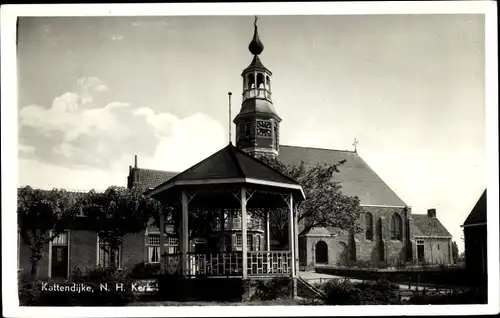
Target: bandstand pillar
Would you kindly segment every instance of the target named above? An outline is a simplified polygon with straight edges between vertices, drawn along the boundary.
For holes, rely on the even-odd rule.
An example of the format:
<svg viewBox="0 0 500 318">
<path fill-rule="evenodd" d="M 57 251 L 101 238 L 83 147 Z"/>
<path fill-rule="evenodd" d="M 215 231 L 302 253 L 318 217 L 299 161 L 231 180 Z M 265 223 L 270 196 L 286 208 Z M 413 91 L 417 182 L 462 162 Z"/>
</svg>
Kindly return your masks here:
<svg viewBox="0 0 500 318">
<path fill-rule="evenodd" d="M 266 208 L 265 211 L 266 232 L 266 251 L 270 251 L 271 250 L 270 245 L 270 223 L 269 208 Z"/>
<path fill-rule="evenodd" d="M 167 260 L 167 255 L 165 255 L 165 259 L 163 259 L 163 254 L 165 251 L 165 241 L 164 243 L 165 237 L 165 218 L 164 214 L 165 210 L 165 204 L 161 202 L 160 219 L 159 229 L 160 235 L 159 240 L 160 246 L 159 250 L 160 266 L 161 273 L 164 273 Z"/>
<path fill-rule="evenodd" d="M 186 190 L 183 189 L 181 196 L 182 204 L 181 227 L 181 237 L 180 241 L 181 247 L 180 245 L 181 253 L 181 265 L 183 276 L 187 276 L 189 272 L 189 262 L 188 255 L 189 243 L 188 211 L 188 198 Z"/>
<path fill-rule="evenodd" d="M 296 205 L 294 208 L 294 240 L 295 260 L 295 275 L 298 276 L 299 272 L 299 255 L 298 232 L 298 209 Z"/>
<path fill-rule="evenodd" d="M 247 197 L 246 187 L 241 187 L 241 217 L 242 239 L 242 275 L 243 279 L 246 279 L 248 274 L 247 267 L 248 267 L 247 260 L 247 255 L 248 251 L 247 244 Z"/>
<path fill-rule="evenodd" d="M 291 194 L 290 193 L 288 207 L 289 205 L 289 216 L 288 220 L 289 228 L 289 249 L 291 256 L 291 275 L 293 278 L 296 276 L 295 267 L 295 241 L 294 220 L 294 204 L 293 195 Z"/>
</svg>

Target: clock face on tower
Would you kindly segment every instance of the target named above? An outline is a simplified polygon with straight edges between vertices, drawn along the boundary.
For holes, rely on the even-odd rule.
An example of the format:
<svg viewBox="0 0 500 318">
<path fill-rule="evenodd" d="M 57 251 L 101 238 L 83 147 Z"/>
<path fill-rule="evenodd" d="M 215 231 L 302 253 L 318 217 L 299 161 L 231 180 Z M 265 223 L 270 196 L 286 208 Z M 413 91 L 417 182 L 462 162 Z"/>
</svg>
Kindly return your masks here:
<svg viewBox="0 0 500 318">
<path fill-rule="evenodd" d="M 257 135 L 260 136 L 267 137 L 271 137 L 272 133 L 272 129 L 271 122 L 269 121 L 261 121 L 259 120 L 256 122 L 257 126 Z"/>
</svg>

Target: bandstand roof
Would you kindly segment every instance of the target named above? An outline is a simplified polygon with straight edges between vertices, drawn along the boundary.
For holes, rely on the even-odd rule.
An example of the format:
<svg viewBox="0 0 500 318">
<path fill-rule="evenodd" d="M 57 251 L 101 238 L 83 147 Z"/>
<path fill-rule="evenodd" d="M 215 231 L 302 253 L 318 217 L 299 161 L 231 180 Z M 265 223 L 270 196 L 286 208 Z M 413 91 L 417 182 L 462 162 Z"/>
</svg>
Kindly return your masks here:
<svg viewBox="0 0 500 318">
<path fill-rule="evenodd" d="M 242 184 L 246 183 L 268 187 L 289 189 L 293 192 L 299 192 L 302 200 L 305 198 L 301 185 L 294 180 L 288 177 L 261 161 L 251 156 L 234 146 L 231 143 L 212 155 L 158 186 L 153 189 L 150 189 L 145 193 L 153 197 L 164 191 L 177 186 L 186 186 L 232 184 Z"/>
</svg>

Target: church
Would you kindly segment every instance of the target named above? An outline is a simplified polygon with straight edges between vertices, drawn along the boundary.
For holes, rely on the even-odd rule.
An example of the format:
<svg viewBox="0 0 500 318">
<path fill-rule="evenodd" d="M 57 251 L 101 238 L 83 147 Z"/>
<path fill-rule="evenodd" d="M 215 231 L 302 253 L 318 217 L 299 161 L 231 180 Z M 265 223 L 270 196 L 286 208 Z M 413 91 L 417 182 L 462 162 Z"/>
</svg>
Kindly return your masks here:
<svg viewBox="0 0 500 318">
<path fill-rule="evenodd" d="M 451 248 L 452 236 L 437 218 L 435 209 L 429 209 L 427 214 L 412 214 L 411 207 L 401 200 L 397 195 L 370 167 L 355 150 L 349 151 L 281 145 L 279 137 L 282 121 L 273 103 L 272 94 L 272 72 L 262 63 L 260 56 L 264 48 L 255 23 L 253 37 L 248 48 L 253 57 L 251 63 L 242 72 L 243 85 L 241 109 L 233 121 L 236 127 L 236 147 L 257 158 L 263 156 L 277 157 L 283 164 L 298 165 L 303 162 L 308 166 L 318 164 L 336 164 L 341 161 L 345 161 L 336 177 L 342 186 L 342 190 L 345 195 L 359 197 L 363 211 L 359 221 L 363 231 L 351 237 L 332 228 L 314 228 L 306 232 L 300 232 L 301 224 L 299 224 L 299 260 L 301 266 L 310 268 L 318 264 L 339 265 L 361 261 L 376 266 L 380 264 L 393 265 L 404 263 L 451 264 L 452 260 Z M 140 187 L 145 190 L 155 188 L 177 175 L 177 172 L 156 170 L 138 167 L 136 155 L 135 165 L 129 167 L 127 187 Z M 268 229 L 260 219 L 254 219 L 248 229 L 247 242 L 249 250 L 272 250 L 274 245 Z M 241 224 L 238 215 L 226 219 L 226 251 L 240 251 L 242 243 Z M 203 246 L 207 243 L 205 239 L 194 239 L 191 244 L 193 252 L 206 250 Z M 166 243 L 170 252 L 176 251 L 177 241 L 172 237 Z"/>
<path fill-rule="evenodd" d="M 159 193 L 162 187 L 202 164 L 204 177 L 209 177 L 223 170 L 227 164 L 234 164 L 234 174 L 243 175 L 242 164 L 253 167 L 253 173 L 261 184 L 255 188 L 266 186 L 265 192 L 272 188 L 277 191 L 287 191 L 290 199 L 293 190 L 300 200 L 304 199 L 301 186 L 279 174 L 257 159 L 262 156 L 277 158 L 285 164 L 297 165 L 304 161 L 306 166 L 321 164 L 334 164 L 345 161 L 334 178 L 341 184 L 344 195 L 358 197 L 363 211 L 358 221 L 362 229 L 361 233 L 351 234 L 332 228 L 314 228 L 308 231 L 301 231 L 301 224 L 292 225 L 288 252 L 277 250 L 270 233 L 269 217 L 264 219 L 243 213 L 222 213 L 214 229 L 218 233 L 218 255 L 211 259 L 205 259 L 213 240 L 188 236 L 188 225 L 182 225 L 184 234 L 179 237 L 175 232 L 173 223 L 164 222 L 166 235 L 160 235 L 159 227 L 151 226 L 138 233 L 127 235 L 118 251 L 110 253 L 96 233 L 83 229 L 69 229 L 46 246 L 39 267 L 39 277 L 68 277 L 76 270 L 113 265 L 128 270 L 141 263 L 154 264 L 163 263 L 163 256 L 182 253 L 184 258 L 189 252 L 197 257 L 196 264 L 212 264 L 211 272 L 221 274 L 218 267 L 247 268 L 251 274 L 273 273 L 290 273 L 297 270 L 297 262 L 302 269 L 325 265 L 342 266 L 364 263 L 369 267 L 390 266 L 407 263 L 452 264 L 452 236 L 438 220 L 435 209 L 429 209 L 426 214 L 412 214 L 412 210 L 369 166 L 356 151 L 322 149 L 280 144 L 280 129 L 287 129 L 273 103 L 272 92 L 272 72 L 262 62 L 260 58 L 264 48 L 255 23 L 253 38 L 248 47 L 252 57 L 251 63 L 242 72 L 243 87 L 241 108 L 233 121 L 236 127 L 236 141 L 184 172 L 154 170 L 140 167 L 136 156 L 134 165 L 128 168 L 127 188 L 137 187 L 149 192 Z M 18 238 L 18 267 L 21 272 L 28 273 L 30 268 L 30 251 Z M 182 189 L 183 217 L 187 217 L 187 203 L 190 199 Z M 295 219 L 290 202 L 290 220 Z M 240 202 L 245 201 L 242 188 Z M 246 209 L 242 202 L 240 212 Z M 259 202 L 267 204 L 265 197 Z M 241 256 L 248 252 L 248 259 Z"/>
</svg>

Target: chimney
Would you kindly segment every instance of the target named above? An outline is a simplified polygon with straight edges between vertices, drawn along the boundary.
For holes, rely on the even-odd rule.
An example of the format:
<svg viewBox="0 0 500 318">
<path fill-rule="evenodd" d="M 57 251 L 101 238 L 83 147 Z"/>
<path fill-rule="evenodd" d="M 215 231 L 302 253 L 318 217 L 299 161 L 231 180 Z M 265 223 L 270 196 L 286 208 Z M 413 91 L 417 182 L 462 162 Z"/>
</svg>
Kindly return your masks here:
<svg viewBox="0 0 500 318">
<path fill-rule="evenodd" d="M 428 217 L 433 218 L 437 217 L 436 216 L 436 209 L 428 209 L 427 212 Z"/>
<path fill-rule="evenodd" d="M 134 167 L 137 168 L 137 155 L 134 156 L 135 162 L 135 163 Z"/>
</svg>

